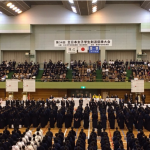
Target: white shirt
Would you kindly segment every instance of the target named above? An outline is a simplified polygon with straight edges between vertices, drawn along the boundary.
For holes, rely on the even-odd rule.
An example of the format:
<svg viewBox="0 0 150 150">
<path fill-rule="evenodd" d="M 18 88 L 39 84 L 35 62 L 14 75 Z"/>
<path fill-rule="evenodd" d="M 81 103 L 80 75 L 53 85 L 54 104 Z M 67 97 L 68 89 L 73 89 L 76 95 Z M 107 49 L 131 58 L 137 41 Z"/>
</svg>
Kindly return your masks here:
<svg viewBox="0 0 150 150">
<path fill-rule="evenodd" d="M 12 150 L 20 150 L 18 145 L 14 145 L 13 147 L 12 145 Z"/>
<path fill-rule="evenodd" d="M 31 144 L 34 149 L 35 150 L 37 150 L 37 146 L 35 141 L 31 141 Z"/>
<path fill-rule="evenodd" d="M 24 146 L 23 142 L 19 142 L 21 141 L 17 142 L 17 144 L 16 145 L 20 147 L 18 148 L 22 148 L 23 144 Z"/>
<path fill-rule="evenodd" d="M 35 139 L 36 139 L 41 142 L 42 141 L 42 137 L 40 135 L 36 135 Z"/>
<path fill-rule="evenodd" d="M 27 141 L 25 137 L 23 137 L 22 140 L 24 143 L 27 143 Z"/>
<path fill-rule="evenodd" d="M 26 131 L 26 136 L 31 137 L 32 137 L 32 133 L 28 131 L 27 133 Z"/>
<path fill-rule="evenodd" d="M 89 69 L 88 67 L 87 72 L 91 72 L 90 67 Z"/>
<path fill-rule="evenodd" d="M 25 150 L 34 150 L 33 146 L 31 145 L 27 145 L 29 146 L 26 146 Z"/>
</svg>

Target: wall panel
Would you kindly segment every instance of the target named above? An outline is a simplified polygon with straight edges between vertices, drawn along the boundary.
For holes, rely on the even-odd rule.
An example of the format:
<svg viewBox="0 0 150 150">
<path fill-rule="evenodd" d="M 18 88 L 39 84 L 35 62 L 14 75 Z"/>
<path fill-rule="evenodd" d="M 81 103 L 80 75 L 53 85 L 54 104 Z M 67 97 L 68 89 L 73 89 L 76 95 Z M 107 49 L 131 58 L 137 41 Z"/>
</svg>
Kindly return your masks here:
<svg viewBox="0 0 150 150">
<path fill-rule="evenodd" d="M 129 51 L 121 50 L 116 51 L 118 50 L 114 51 L 116 50 L 108 50 L 107 53 L 107 58 L 108 62 L 110 60 L 115 60 L 113 61 L 117 60 L 115 59 L 122 60 L 126 61 L 128 59 L 129 62 L 131 58 L 132 60 L 136 58 L 136 51 L 129 50 L 131 51 L 127 50 Z"/>
<path fill-rule="evenodd" d="M 142 33 L 142 42 L 141 40 L 142 44 L 142 49 L 149 49 L 150 47 L 150 33 Z"/>
<path fill-rule="evenodd" d="M 98 54 L 84 53 L 79 53 L 75 54 L 71 54 L 71 60 L 78 60 L 76 61 L 81 60 L 83 61 L 84 59 L 88 64 L 90 59 L 92 62 L 96 62 L 99 58 L 100 60 L 100 53 Z"/>
<path fill-rule="evenodd" d="M 35 50 L 61 50 L 65 49 L 63 48 L 54 47 L 54 40 L 60 40 L 65 39 L 65 26 L 61 25 L 60 27 L 60 25 L 56 26 L 52 25 L 51 26 L 47 25 L 41 26 L 43 25 L 36 25 L 38 26 L 34 26 L 35 36 Z"/>
<path fill-rule="evenodd" d="M 145 50 L 141 51 L 144 52 L 148 55 L 146 56 L 142 56 L 142 59 L 145 60 L 149 60 L 150 62 L 150 50 Z M 150 47 L 149 46 L 149 48 L 150 48 Z"/>
<path fill-rule="evenodd" d="M 106 47 L 106 49 L 123 49 L 121 50 L 128 49 L 136 49 L 136 33 L 138 25 L 106 25 L 106 39 L 112 39 L 113 43 L 111 47 Z"/>
<path fill-rule="evenodd" d="M 41 63 L 45 63 L 43 62 L 46 61 L 48 62 L 50 58 L 54 63 L 58 61 L 58 60 L 62 60 L 64 63 L 64 51 L 36 51 L 36 55 L 37 59 L 36 57 L 37 62 Z"/>
<path fill-rule="evenodd" d="M 2 34 L 1 37 L 1 50 L 30 50 L 30 34 Z"/>
<path fill-rule="evenodd" d="M 9 60 L 13 61 L 14 60 L 17 62 L 25 62 L 26 59 L 29 63 L 30 59 L 29 56 L 25 56 L 25 53 L 30 51 L 3 51 L 3 60 L 11 61 Z"/>
</svg>

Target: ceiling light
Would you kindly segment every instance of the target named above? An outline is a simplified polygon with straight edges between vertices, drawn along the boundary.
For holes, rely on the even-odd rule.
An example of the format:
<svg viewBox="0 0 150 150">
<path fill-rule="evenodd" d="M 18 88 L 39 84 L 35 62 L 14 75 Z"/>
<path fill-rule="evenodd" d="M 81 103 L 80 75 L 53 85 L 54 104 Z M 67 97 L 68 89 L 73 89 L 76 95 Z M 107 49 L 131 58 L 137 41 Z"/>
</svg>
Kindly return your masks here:
<svg viewBox="0 0 150 150">
<path fill-rule="evenodd" d="M 71 7 L 73 12 L 76 13 L 77 13 L 76 8 L 73 6 Z"/>
<path fill-rule="evenodd" d="M 16 9 L 15 12 L 21 11 L 20 10 L 20 9 Z"/>
<path fill-rule="evenodd" d="M 19 14 L 23 12 L 21 10 L 17 12 L 19 13 Z"/>
<path fill-rule="evenodd" d="M 8 3 L 7 6 L 11 6 L 12 4 L 13 3 Z"/>
<path fill-rule="evenodd" d="M 2 14 L 1 10 L 0 13 L 1 14 Z"/>
<path fill-rule="evenodd" d="M 14 7 L 13 10 L 16 10 L 17 8 L 18 7 Z"/>
<path fill-rule="evenodd" d="M 96 0 L 92 0 L 92 3 L 96 3 L 98 1 Z"/>
<path fill-rule="evenodd" d="M 16 5 L 11 5 L 10 8 L 14 8 L 15 6 Z"/>
<path fill-rule="evenodd" d="M 73 0 L 69 0 L 69 3 L 73 4 L 75 2 Z"/>
<path fill-rule="evenodd" d="M 95 6 L 92 8 L 92 12 L 96 12 L 97 10 L 97 6 Z"/>
</svg>

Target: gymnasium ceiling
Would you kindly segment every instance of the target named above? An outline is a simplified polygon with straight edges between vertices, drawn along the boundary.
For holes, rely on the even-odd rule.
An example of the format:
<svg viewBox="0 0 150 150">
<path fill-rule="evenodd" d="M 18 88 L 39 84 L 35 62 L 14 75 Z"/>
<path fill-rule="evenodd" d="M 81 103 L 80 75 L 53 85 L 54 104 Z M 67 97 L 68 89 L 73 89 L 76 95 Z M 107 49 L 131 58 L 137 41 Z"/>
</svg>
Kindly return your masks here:
<svg viewBox="0 0 150 150">
<path fill-rule="evenodd" d="M 92 3 L 92 0 L 70 0 L 74 2 L 73 3 L 69 3 L 69 0 L 32 0 L 11 0 L 13 1 L 5 0 L 0 0 L 0 11 L 5 14 L 9 16 L 16 16 L 30 9 L 32 9 L 32 5 L 61 5 L 65 7 L 67 9 L 71 11 L 73 11 L 74 8 L 76 10 L 74 10 L 77 14 L 82 15 L 89 15 L 93 13 L 94 9 L 95 9 L 95 12 L 104 8 L 106 4 L 139 4 L 142 8 L 148 10 L 146 11 L 150 11 L 150 0 L 114 0 L 98 0 L 94 3 Z M 7 7 L 7 4 L 10 2 L 13 8 Z M 16 12 L 16 8 L 17 9 L 21 10 Z M 14 8 L 15 9 L 14 11 L 13 9 Z M 13 7 L 17 7 L 15 8 Z"/>
</svg>

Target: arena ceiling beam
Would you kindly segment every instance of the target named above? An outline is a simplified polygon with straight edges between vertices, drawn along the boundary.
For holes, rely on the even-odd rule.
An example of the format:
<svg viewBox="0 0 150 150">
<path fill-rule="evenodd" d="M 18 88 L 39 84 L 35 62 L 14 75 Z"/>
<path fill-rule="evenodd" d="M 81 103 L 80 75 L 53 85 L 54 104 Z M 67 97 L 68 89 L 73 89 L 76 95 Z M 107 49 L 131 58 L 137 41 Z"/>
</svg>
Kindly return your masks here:
<svg viewBox="0 0 150 150">
<path fill-rule="evenodd" d="M 148 11 L 150 11 L 150 0 L 143 0 L 145 1 L 141 2 L 141 7 L 144 9 Z"/>
<path fill-rule="evenodd" d="M 30 4 L 29 3 L 22 0 L 16 1 L 18 0 L 13 0 L 15 1 L 1 1 L 0 4 L 0 11 L 5 14 L 9 16 L 16 16 L 20 14 L 21 13 L 22 13 L 31 8 Z"/>
<path fill-rule="evenodd" d="M 80 1 L 82 0 L 70 0 L 66 1 L 62 1 L 64 7 L 69 10 L 74 12 L 75 13 L 79 14 L 80 15 L 89 15 L 98 11 L 99 10 L 100 10 L 105 7 L 106 1 L 107 0 L 95 0 L 95 1 L 93 0 L 94 3 L 91 2 L 93 1 L 86 0 Z"/>
</svg>

